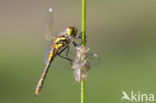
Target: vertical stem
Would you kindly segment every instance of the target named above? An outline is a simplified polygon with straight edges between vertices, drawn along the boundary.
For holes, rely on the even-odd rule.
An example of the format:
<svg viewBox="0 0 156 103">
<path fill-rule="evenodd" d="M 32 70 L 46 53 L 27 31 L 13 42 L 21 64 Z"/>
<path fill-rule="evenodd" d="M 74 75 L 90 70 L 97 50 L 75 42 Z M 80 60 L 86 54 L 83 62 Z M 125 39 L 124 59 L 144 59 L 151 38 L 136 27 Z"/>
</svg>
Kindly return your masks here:
<svg viewBox="0 0 156 103">
<path fill-rule="evenodd" d="M 82 45 L 86 46 L 86 0 L 82 0 Z"/>
<path fill-rule="evenodd" d="M 82 81 L 81 84 L 81 103 L 85 103 L 85 81 Z"/>
<path fill-rule="evenodd" d="M 86 0 L 82 0 L 82 45 L 86 46 Z M 85 81 L 82 81 L 81 84 L 81 103 L 85 103 Z"/>
</svg>

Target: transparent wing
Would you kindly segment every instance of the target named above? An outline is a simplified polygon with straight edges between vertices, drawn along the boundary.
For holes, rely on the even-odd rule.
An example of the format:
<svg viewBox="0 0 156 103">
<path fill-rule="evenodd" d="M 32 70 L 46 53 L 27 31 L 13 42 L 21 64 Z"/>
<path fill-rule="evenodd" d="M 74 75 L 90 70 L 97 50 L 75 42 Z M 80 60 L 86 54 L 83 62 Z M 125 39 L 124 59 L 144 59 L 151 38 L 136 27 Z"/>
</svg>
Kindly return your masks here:
<svg viewBox="0 0 156 103">
<path fill-rule="evenodd" d="M 54 38 L 55 34 L 55 29 L 54 16 L 53 9 L 52 8 L 48 8 L 48 10 L 46 10 L 45 24 L 46 28 L 45 29 L 45 35 L 46 41 L 47 39 L 50 43 L 53 38 Z"/>
<path fill-rule="evenodd" d="M 91 48 L 87 54 L 88 60 L 91 66 L 91 68 L 98 66 L 101 62 L 100 54 L 93 51 L 91 51 Z M 74 48 L 70 49 L 69 53 L 69 57 L 73 59 L 74 60 L 76 56 L 76 49 L 77 48 L 73 49 Z"/>
<path fill-rule="evenodd" d="M 90 52 L 86 55 L 88 56 L 88 60 L 91 66 L 91 68 L 98 66 L 101 62 L 100 54 L 98 53 L 94 53 Z"/>
<path fill-rule="evenodd" d="M 54 48 L 52 48 L 53 40 L 53 39 L 49 42 L 48 43 L 47 47 L 44 58 L 44 63 L 46 64 L 48 62 L 49 58 L 50 51 Z"/>
<path fill-rule="evenodd" d="M 64 69 L 67 70 L 65 69 L 72 70 L 71 67 L 72 66 L 70 62 L 69 61 L 62 58 L 58 56 L 57 55 L 52 64 L 53 69 L 54 68 L 60 69 Z M 99 53 L 95 53 L 93 50 L 93 53 L 90 49 L 89 52 L 87 54 L 88 60 L 91 66 L 91 69 L 93 69 L 93 68 L 98 66 L 99 64 L 100 66 L 101 61 L 100 54 Z M 76 48 L 75 47 L 71 47 L 71 46 L 70 44 L 70 49 L 68 54 L 68 58 L 72 59 L 74 61 L 76 57 Z M 62 52 L 61 55 L 64 56 L 66 55 L 66 50 Z M 47 57 L 48 59 L 48 56 Z M 46 64 L 46 61 L 45 62 Z"/>
<path fill-rule="evenodd" d="M 45 33 L 45 38 L 48 42 L 48 43 L 45 55 L 44 62 L 45 63 L 47 63 L 50 51 L 51 51 L 53 42 L 54 40 L 55 35 L 56 37 L 55 29 L 54 16 L 53 9 L 52 8 L 48 8 L 46 11 L 45 20 L 45 31 L 44 35 Z"/>
</svg>

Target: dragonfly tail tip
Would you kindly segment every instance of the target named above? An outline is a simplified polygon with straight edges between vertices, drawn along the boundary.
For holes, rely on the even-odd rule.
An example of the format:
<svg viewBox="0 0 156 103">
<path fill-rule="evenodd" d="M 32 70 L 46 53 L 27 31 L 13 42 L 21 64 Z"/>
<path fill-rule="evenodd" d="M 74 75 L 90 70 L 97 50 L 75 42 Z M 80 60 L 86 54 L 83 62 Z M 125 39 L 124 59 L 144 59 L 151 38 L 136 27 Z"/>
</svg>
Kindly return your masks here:
<svg viewBox="0 0 156 103">
<path fill-rule="evenodd" d="M 35 94 L 35 96 L 38 96 L 38 94 Z"/>
</svg>

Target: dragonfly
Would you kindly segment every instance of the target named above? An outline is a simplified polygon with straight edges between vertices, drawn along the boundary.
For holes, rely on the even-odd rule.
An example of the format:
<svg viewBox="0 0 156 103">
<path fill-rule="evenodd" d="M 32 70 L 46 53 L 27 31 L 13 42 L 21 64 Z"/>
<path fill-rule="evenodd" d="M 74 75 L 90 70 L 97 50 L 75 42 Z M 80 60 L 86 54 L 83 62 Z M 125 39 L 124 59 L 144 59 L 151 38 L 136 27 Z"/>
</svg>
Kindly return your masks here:
<svg viewBox="0 0 156 103">
<path fill-rule="evenodd" d="M 69 61 L 72 65 L 72 59 L 68 58 L 68 55 L 70 47 L 69 44 L 72 43 L 75 47 L 79 44 L 75 42 L 74 39 L 81 39 L 82 37 L 80 32 L 78 35 L 78 29 L 74 26 L 69 26 L 62 32 L 58 34 L 54 34 L 54 26 L 53 13 L 53 9 L 51 8 L 49 8 L 47 15 L 47 20 L 48 18 L 47 22 L 48 20 L 46 31 L 47 31 L 46 34 L 48 36 L 46 36 L 48 40 L 50 45 L 49 46 L 50 49 L 49 49 L 47 53 L 48 57 L 46 61 L 46 64 L 43 72 L 38 83 L 37 88 L 36 86 L 35 96 L 38 96 L 39 95 L 42 88 L 47 74 L 52 62 L 53 62 L 56 56 L 58 56 Z M 65 56 L 62 56 L 61 53 L 66 50 Z M 52 36 L 54 35 L 55 35 L 53 39 Z"/>
</svg>

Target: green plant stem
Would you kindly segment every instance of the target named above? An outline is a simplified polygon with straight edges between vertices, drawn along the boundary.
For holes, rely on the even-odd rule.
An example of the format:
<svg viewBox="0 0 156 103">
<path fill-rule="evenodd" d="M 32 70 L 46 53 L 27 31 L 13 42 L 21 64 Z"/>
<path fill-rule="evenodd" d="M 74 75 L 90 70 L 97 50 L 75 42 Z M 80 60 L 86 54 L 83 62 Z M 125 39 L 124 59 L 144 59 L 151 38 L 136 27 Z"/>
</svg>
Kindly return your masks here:
<svg viewBox="0 0 156 103">
<path fill-rule="evenodd" d="M 82 45 L 86 46 L 86 0 L 82 0 Z"/>
<path fill-rule="evenodd" d="M 85 46 L 86 46 L 86 0 L 82 0 L 82 45 Z M 85 103 L 85 81 L 82 81 L 81 84 L 81 103 Z"/>
<path fill-rule="evenodd" d="M 81 103 L 85 103 L 85 81 L 82 81 L 81 84 Z"/>
</svg>

